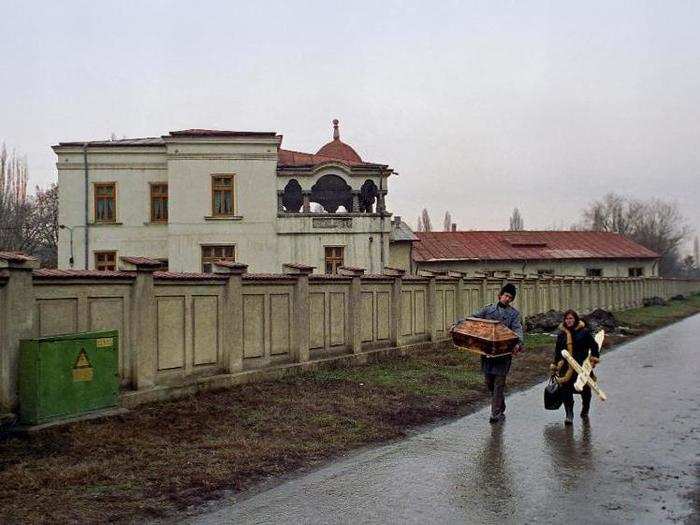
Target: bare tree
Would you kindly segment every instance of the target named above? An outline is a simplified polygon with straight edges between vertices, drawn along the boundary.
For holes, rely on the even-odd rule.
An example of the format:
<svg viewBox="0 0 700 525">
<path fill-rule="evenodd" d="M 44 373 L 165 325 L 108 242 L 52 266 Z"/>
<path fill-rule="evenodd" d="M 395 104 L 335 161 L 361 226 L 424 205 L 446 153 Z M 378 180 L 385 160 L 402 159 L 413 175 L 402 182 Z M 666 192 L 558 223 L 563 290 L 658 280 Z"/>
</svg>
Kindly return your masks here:
<svg viewBox="0 0 700 525">
<path fill-rule="evenodd" d="M 34 195 L 27 195 L 28 168 L 26 159 L 18 156 L 13 152 L 9 154 L 4 144 L 0 150 L 0 251 L 15 251 L 37 256 L 41 261 L 43 266 L 56 267 L 58 231 L 58 190 L 55 184 L 45 191 L 37 187 Z"/>
<path fill-rule="evenodd" d="M 33 211 L 31 223 L 35 240 L 36 246 L 33 254 L 41 260 L 42 266 L 54 268 L 57 266 L 57 251 L 59 226 L 58 221 L 58 185 L 52 184 L 48 190 L 43 190 L 37 186 L 35 190 L 35 194 L 33 198 Z"/>
<path fill-rule="evenodd" d="M 422 211 L 421 216 L 423 229 L 422 231 L 428 232 L 433 231 L 432 226 L 431 220 L 429 216 L 428 212 L 426 208 L 425 207 Z"/>
<path fill-rule="evenodd" d="M 416 231 L 420 232 L 424 231 L 423 229 L 423 225 L 421 216 L 419 215 L 417 220 L 417 224 Z"/>
<path fill-rule="evenodd" d="M 510 218 L 510 222 L 509 231 L 520 231 L 524 230 L 524 222 L 518 208 L 516 207 L 513 212 Z"/>
<path fill-rule="evenodd" d="M 446 231 L 451 231 L 452 225 L 452 219 L 451 215 L 449 211 L 446 211 L 445 213 L 443 225 L 443 230 Z"/>
<path fill-rule="evenodd" d="M 656 199 L 644 201 L 630 198 L 613 193 L 609 193 L 600 200 L 593 202 L 583 213 L 583 221 L 577 225 L 577 229 L 615 232 L 625 236 L 661 255 L 659 270 L 660 275 L 675 275 L 681 272 L 679 247 L 684 238 L 689 234 L 689 230 L 677 204 Z"/>
<path fill-rule="evenodd" d="M 27 183 L 28 173 L 26 160 L 17 156 L 14 152 L 9 153 L 4 143 L 0 149 L 0 250 L 11 251 L 27 251 L 26 238 L 24 229 L 31 211 L 31 207 L 27 199 Z"/>
</svg>

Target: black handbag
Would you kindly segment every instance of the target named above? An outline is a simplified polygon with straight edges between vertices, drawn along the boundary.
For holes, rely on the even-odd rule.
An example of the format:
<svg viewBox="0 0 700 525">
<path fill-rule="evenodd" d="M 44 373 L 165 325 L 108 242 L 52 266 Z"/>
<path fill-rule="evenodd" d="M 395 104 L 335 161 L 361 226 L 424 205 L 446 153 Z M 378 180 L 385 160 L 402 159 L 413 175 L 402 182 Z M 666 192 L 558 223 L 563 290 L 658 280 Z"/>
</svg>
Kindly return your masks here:
<svg viewBox="0 0 700 525">
<path fill-rule="evenodd" d="M 546 410 L 556 410 L 560 408 L 563 402 L 561 394 L 561 387 L 552 374 L 544 390 L 544 405 Z"/>
</svg>

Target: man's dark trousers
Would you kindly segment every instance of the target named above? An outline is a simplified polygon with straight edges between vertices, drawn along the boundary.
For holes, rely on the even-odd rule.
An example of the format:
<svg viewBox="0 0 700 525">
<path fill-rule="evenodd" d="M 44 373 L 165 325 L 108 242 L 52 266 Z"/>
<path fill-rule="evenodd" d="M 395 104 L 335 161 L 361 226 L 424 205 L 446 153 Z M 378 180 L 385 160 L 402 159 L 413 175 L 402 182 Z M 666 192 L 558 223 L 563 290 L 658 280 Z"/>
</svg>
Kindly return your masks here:
<svg viewBox="0 0 700 525">
<path fill-rule="evenodd" d="M 505 401 L 505 390 L 506 376 L 487 373 L 484 374 L 486 386 L 491 395 L 491 417 L 496 418 L 505 413 L 506 406 Z"/>
</svg>

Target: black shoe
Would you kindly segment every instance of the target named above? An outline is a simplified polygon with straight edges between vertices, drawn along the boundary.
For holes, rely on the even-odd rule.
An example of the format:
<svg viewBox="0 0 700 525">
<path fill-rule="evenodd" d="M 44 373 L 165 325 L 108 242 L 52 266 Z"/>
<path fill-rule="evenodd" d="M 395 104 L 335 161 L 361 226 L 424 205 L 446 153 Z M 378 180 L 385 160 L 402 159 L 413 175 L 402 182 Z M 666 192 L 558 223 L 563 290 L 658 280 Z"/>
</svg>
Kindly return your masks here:
<svg viewBox="0 0 700 525">
<path fill-rule="evenodd" d="M 573 412 L 573 408 L 569 409 L 567 408 L 565 411 L 565 422 L 564 420 L 565 425 L 572 425 L 573 423 L 574 416 Z"/>
</svg>

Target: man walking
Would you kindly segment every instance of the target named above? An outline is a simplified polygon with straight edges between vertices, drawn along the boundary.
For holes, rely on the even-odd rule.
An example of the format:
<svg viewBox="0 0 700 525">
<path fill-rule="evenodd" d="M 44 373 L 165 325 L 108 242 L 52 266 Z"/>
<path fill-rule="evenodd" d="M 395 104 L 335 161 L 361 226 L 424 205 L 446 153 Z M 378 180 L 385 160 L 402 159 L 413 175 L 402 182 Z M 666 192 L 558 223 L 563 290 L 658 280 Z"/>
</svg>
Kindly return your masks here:
<svg viewBox="0 0 700 525">
<path fill-rule="evenodd" d="M 512 356 L 508 355 L 497 357 L 481 356 L 481 367 L 484 374 L 485 384 L 491 395 L 491 423 L 499 423 L 505 419 L 505 397 L 506 377 L 511 366 Z M 498 297 L 498 302 L 487 306 L 473 314 L 473 317 L 498 321 L 518 335 L 519 341 L 512 354 L 521 352 L 524 339 L 523 330 L 520 318 L 520 314 L 511 304 L 516 295 L 516 287 L 509 282 L 501 290 Z"/>
</svg>

